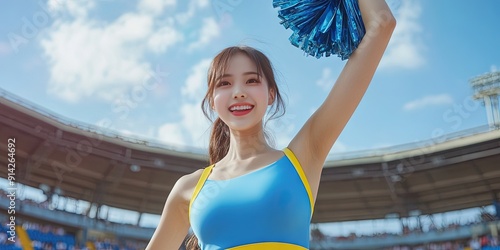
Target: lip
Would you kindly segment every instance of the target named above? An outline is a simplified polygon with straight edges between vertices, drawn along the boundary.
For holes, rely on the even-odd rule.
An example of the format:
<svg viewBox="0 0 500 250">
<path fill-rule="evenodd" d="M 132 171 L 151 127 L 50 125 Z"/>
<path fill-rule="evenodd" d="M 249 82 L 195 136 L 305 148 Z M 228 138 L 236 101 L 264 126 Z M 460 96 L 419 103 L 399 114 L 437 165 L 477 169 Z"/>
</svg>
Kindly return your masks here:
<svg viewBox="0 0 500 250">
<path fill-rule="evenodd" d="M 235 106 L 243 106 L 247 105 L 252 107 L 253 110 L 254 106 L 255 105 L 248 103 L 237 103 L 230 105 L 228 109 L 230 112 L 231 110 L 231 108 Z"/>
<path fill-rule="evenodd" d="M 231 112 L 232 115 L 237 116 L 243 116 L 249 114 L 253 109 L 253 108 L 248 110 L 242 111 L 235 111 Z"/>
<path fill-rule="evenodd" d="M 228 109 L 231 113 L 232 115 L 237 116 L 242 116 L 246 115 L 252 111 L 254 107 L 255 106 L 249 103 L 235 103 L 237 104 L 232 104 Z M 239 110 L 231 111 L 231 108 L 235 106 L 250 106 L 251 108 L 252 109 L 241 111 Z"/>
</svg>

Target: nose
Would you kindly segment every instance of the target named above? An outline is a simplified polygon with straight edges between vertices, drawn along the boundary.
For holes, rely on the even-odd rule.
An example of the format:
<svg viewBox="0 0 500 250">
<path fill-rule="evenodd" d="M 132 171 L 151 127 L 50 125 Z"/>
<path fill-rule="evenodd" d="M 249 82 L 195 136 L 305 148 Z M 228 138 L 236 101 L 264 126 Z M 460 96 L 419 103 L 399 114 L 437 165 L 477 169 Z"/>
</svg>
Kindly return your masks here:
<svg viewBox="0 0 500 250">
<path fill-rule="evenodd" d="M 246 96 L 247 96 L 242 87 L 236 87 L 235 86 L 233 95 L 234 99 L 242 98 L 246 98 Z"/>
<path fill-rule="evenodd" d="M 240 98 L 245 98 L 246 96 L 246 94 L 240 93 L 239 94 L 235 94 L 234 97 L 235 99 Z"/>
</svg>

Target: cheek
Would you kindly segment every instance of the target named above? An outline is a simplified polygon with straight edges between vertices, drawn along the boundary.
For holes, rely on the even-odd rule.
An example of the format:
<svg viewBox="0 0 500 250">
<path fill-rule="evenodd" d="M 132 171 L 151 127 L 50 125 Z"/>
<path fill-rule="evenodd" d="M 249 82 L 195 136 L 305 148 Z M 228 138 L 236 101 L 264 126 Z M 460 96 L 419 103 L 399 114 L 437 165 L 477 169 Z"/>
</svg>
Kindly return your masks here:
<svg viewBox="0 0 500 250">
<path fill-rule="evenodd" d="M 215 92 L 212 98 L 215 109 L 217 110 L 221 107 L 225 105 L 226 105 L 228 97 L 222 93 L 218 92 L 216 94 Z"/>
<path fill-rule="evenodd" d="M 269 95 L 267 88 L 260 88 L 258 89 L 254 89 L 253 97 L 258 98 L 260 103 L 267 103 Z"/>
</svg>

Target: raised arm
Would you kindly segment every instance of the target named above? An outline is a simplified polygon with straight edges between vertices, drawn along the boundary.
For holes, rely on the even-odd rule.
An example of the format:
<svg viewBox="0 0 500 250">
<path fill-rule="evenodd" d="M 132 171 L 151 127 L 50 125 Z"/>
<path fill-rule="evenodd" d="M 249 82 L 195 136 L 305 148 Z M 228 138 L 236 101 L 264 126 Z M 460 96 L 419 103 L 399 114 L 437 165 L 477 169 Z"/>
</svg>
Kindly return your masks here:
<svg viewBox="0 0 500 250">
<path fill-rule="evenodd" d="M 289 148 L 296 153 L 297 157 L 302 164 L 306 174 L 313 175 L 312 178 L 319 178 L 325 160 L 329 152 L 358 105 L 367 89 L 389 41 L 396 24 L 395 20 L 389 8 L 384 0 L 359 0 L 359 6 L 366 29 L 366 33 L 359 46 L 350 57 L 326 99 L 316 111 L 308 120 L 290 143 Z"/>
<path fill-rule="evenodd" d="M 192 185 L 192 178 L 188 175 L 187 175 L 180 178 L 175 184 L 167 198 L 158 226 L 146 248 L 146 250 L 178 250 L 187 234 L 189 228 L 188 213 L 188 208 L 189 202 L 186 195 L 189 195 L 189 190 Z"/>
</svg>

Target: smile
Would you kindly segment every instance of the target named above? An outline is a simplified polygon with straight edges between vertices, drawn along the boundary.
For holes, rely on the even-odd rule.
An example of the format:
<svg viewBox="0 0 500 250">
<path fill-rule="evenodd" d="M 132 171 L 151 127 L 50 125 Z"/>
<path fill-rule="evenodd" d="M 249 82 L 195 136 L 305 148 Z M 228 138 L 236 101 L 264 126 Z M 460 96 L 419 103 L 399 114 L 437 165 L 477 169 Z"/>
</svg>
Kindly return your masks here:
<svg viewBox="0 0 500 250">
<path fill-rule="evenodd" d="M 242 111 L 249 110 L 253 108 L 253 106 L 249 105 L 243 105 L 241 106 L 234 106 L 230 108 L 231 113 L 233 111 Z"/>
<path fill-rule="evenodd" d="M 245 115 L 249 113 L 253 110 L 253 107 L 251 106 L 246 106 L 248 105 L 244 106 L 233 107 L 232 110 L 230 110 L 231 113 L 236 116 L 240 116 Z"/>
</svg>

